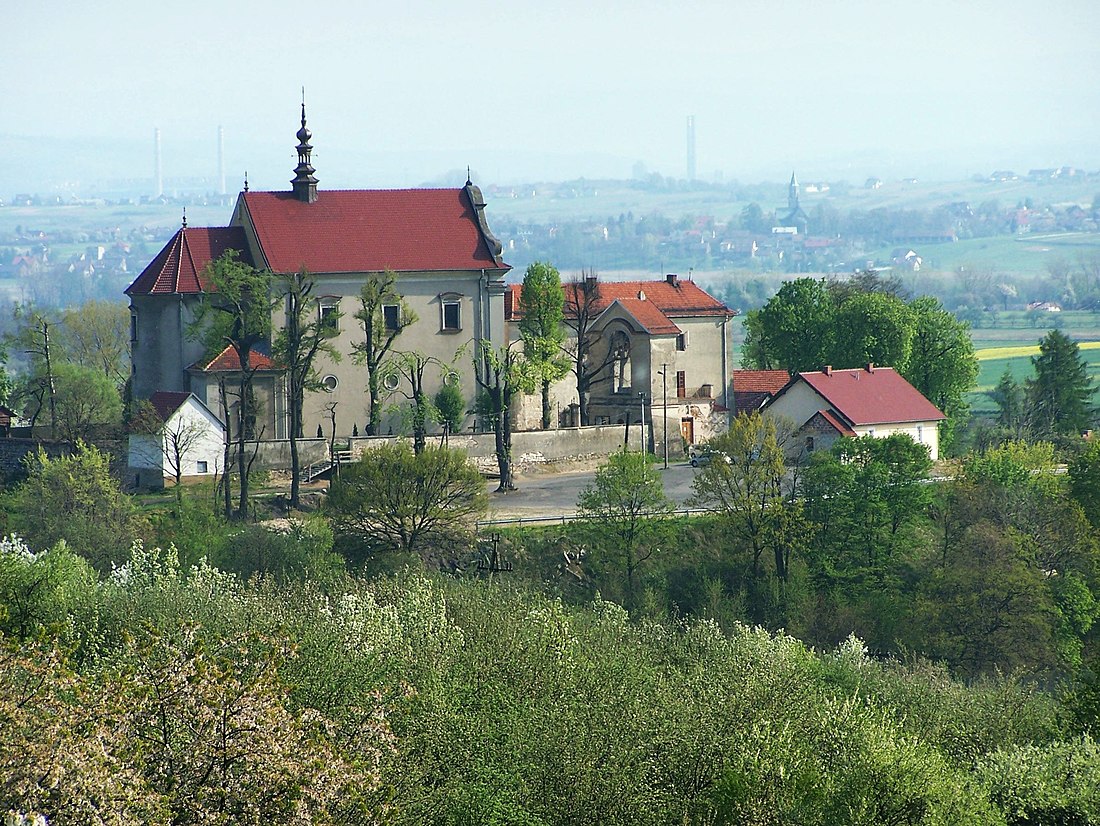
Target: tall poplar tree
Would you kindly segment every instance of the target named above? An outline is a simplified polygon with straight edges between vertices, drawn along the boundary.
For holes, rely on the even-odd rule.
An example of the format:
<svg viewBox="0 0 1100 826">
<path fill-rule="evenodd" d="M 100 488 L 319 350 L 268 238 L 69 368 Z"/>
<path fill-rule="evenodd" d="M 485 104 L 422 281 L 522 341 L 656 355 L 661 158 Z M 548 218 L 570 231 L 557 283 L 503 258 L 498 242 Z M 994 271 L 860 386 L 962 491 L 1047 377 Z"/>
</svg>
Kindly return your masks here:
<svg viewBox="0 0 1100 826">
<path fill-rule="evenodd" d="M 535 262 L 527 268 L 523 281 L 521 299 L 522 317 L 518 325 L 524 342 L 524 356 L 541 387 L 542 403 L 542 429 L 549 429 L 551 422 L 550 389 L 553 383 L 560 380 L 570 371 L 570 361 L 564 350 L 565 335 L 564 318 L 565 296 L 558 269 L 547 263 Z"/>
</svg>

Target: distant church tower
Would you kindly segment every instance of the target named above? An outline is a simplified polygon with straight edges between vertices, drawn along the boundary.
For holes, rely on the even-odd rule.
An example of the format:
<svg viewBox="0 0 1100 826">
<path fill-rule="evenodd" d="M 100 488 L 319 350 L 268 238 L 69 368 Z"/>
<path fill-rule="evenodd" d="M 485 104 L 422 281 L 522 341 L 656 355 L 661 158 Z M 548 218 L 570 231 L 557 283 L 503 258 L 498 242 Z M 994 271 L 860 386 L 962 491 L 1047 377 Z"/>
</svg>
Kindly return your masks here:
<svg viewBox="0 0 1100 826">
<path fill-rule="evenodd" d="M 795 173 L 792 172 L 788 190 L 788 203 L 786 212 L 782 214 L 777 214 L 778 225 L 784 227 L 795 227 L 798 234 L 803 235 L 807 234 L 809 220 L 808 216 L 800 206 L 799 197 L 800 188 Z"/>
<path fill-rule="evenodd" d="M 310 143 L 311 133 L 306 124 L 306 117 L 304 97 L 304 91 L 301 112 L 301 127 L 296 134 L 299 142 L 297 147 L 298 163 L 295 169 L 295 177 L 291 180 L 293 192 L 297 200 L 307 203 L 312 203 L 316 201 L 318 196 L 317 189 L 318 180 L 314 175 L 315 170 L 311 163 L 311 152 L 313 147 Z"/>
</svg>

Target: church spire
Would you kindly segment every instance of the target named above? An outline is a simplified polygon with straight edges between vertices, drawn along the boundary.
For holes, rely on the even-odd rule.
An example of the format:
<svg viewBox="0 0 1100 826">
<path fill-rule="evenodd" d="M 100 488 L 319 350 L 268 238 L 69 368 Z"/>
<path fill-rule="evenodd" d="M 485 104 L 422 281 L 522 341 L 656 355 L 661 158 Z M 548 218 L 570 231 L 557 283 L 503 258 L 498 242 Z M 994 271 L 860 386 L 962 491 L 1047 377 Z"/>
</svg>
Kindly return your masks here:
<svg viewBox="0 0 1100 826">
<path fill-rule="evenodd" d="M 291 180 L 293 192 L 297 200 L 307 203 L 314 203 L 317 199 L 317 186 L 318 180 L 314 175 L 315 170 L 311 163 L 312 146 L 309 141 L 312 135 L 306 124 L 306 118 L 304 92 L 303 87 L 303 98 L 301 106 L 301 127 L 296 134 L 299 142 L 297 147 L 298 163 L 295 169 L 295 178 Z"/>
<path fill-rule="evenodd" d="M 788 201 L 788 208 L 793 211 L 799 209 L 799 190 L 800 188 L 794 171 L 793 170 L 789 186 Z"/>
</svg>

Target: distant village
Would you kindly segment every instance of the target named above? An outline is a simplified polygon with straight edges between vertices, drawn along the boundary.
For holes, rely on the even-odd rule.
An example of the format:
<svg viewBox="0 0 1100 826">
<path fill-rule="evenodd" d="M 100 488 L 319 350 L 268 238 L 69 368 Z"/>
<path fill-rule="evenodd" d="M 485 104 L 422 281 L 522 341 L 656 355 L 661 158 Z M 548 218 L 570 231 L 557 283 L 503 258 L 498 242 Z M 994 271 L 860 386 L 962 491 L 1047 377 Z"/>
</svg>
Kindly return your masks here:
<svg viewBox="0 0 1100 826">
<path fill-rule="evenodd" d="M 934 265 L 939 247 L 972 238 L 1100 232 L 1100 194 L 1089 204 L 1046 201 L 1041 197 L 1049 185 L 1096 182 L 1100 192 L 1100 172 L 1067 167 L 1030 169 L 1022 175 L 1008 169 L 975 176 L 967 183 L 976 194 L 987 184 L 989 198 L 950 201 L 923 208 L 892 206 L 839 209 L 835 203 L 862 202 L 848 196 L 887 187 L 916 189 L 916 178 L 886 181 L 873 175 L 860 184 L 812 180 L 801 183 L 793 173 L 784 199 L 773 198 L 776 187 L 705 183 L 646 174 L 629 181 L 586 180 L 518 186 L 488 185 L 485 196 L 496 205 L 494 227 L 517 270 L 535 260 L 551 260 L 564 270 L 708 271 L 739 270 L 778 273 L 847 273 L 869 269 L 916 272 Z M 180 223 L 94 226 L 90 208 L 87 220 L 77 216 L 66 229 L 43 229 L 30 224 L 0 222 L 0 292 L 15 300 L 29 298 L 48 304 L 96 298 L 111 299 L 178 228 Z M 567 216 L 556 220 L 524 217 L 524 208 L 508 211 L 500 206 L 525 201 L 579 203 L 592 198 L 602 191 L 620 195 L 676 192 L 697 193 L 706 207 L 677 216 L 655 211 L 628 211 L 598 219 Z M 132 207 L 135 217 L 148 207 L 178 207 L 183 214 L 187 207 L 230 206 L 231 197 L 217 193 L 180 194 L 111 201 L 21 193 L 0 202 L 0 219 L 6 207 Z M 1012 203 L 997 197 L 998 184 L 1029 182 L 1035 195 Z M 716 195 L 728 195 L 729 209 L 722 213 L 715 205 Z"/>
</svg>

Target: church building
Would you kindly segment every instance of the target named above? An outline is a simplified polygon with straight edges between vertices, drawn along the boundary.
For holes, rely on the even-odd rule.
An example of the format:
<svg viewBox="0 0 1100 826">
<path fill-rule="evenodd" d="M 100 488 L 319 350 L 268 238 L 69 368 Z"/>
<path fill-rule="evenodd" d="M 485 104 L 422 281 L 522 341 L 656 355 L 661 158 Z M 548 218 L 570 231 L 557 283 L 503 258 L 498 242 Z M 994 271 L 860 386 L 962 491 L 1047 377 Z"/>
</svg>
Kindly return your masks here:
<svg viewBox="0 0 1100 826">
<path fill-rule="evenodd" d="M 359 292 L 368 277 L 388 271 L 397 273 L 397 291 L 418 320 L 399 332 L 392 351 L 415 351 L 431 358 L 432 369 L 425 375 L 424 390 L 433 395 L 443 381 L 459 385 L 470 406 L 476 393 L 472 354 L 484 340 L 498 347 L 505 343 L 504 316 L 505 275 L 511 268 L 501 258 L 502 245 L 488 228 L 482 191 L 470 181 L 457 189 L 321 190 L 311 162 L 312 144 L 303 103 L 297 149 L 298 161 L 289 191 L 252 192 L 245 183 L 227 227 L 187 227 L 186 222 L 126 291 L 131 303 L 132 386 L 134 399 L 148 399 L 157 391 L 193 392 L 212 412 L 222 410 L 218 377 L 240 371 L 234 352 L 206 353 L 188 330 L 204 291 L 209 288 L 203 269 L 228 250 L 236 250 L 241 261 L 279 276 L 306 270 L 314 277 L 318 318 L 332 314 L 340 332 L 331 342 L 342 358 L 338 364 L 321 355 L 316 366 L 324 390 L 306 396 L 303 434 L 310 437 L 323 422 L 327 436 L 330 411 L 335 409 L 338 434 L 351 434 L 354 422 L 362 433 L 367 418 L 366 369 L 352 359 L 353 346 L 365 336 L 357 318 Z M 261 346 L 252 362 L 261 364 L 257 431 L 264 438 L 286 439 L 288 422 L 282 372 Z M 386 383 L 388 417 L 381 432 L 396 431 L 409 388 L 393 376 Z M 282 310 L 275 310 L 272 328 L 277 331 L 283 325 Z"/>
</svg>

